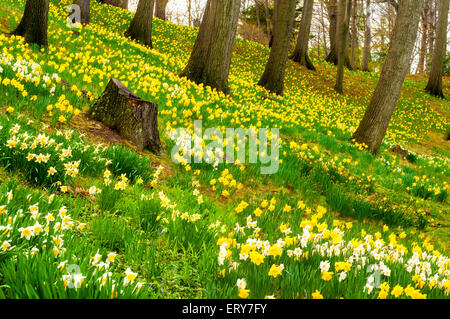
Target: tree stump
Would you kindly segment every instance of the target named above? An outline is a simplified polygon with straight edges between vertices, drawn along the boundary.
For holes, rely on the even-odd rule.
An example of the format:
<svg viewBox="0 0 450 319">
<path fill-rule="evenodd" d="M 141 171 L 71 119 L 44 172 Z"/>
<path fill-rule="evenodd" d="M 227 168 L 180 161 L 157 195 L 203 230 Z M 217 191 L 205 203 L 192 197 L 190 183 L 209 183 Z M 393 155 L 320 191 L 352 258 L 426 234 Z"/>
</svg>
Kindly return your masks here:
<svg viewBox="0 0 450 319">
<path fill-rule="evenodd" d="M 156 154 L 160 153 L 161 144 L 157 125 L 158 105 L 154 103 L 142 100 L 116 79 L 112 77 L 102 95 L 89 110 L 88 116 L 93 119 L 102 122 L 110 128 L 118 131 L 120 135 L 132 141 L 137 147 L 139 151 L 147 149 Z"/>
</svg>

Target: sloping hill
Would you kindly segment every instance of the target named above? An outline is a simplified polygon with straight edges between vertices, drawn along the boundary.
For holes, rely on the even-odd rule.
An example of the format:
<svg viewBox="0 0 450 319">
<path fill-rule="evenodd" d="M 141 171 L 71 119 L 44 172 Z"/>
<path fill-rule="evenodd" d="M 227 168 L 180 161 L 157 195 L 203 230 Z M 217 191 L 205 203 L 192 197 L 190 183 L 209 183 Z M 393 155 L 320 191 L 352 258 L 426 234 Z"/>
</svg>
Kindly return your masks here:
<svg viewBox="0 0 450 319">
<path fill-rule="evenodd" d="M 109 297 L 262 298 L 269 296 L 288 298 L 375 298 L 379 297 L 422 298 L 446 297 L 450 291 L 450 261 L 446 256 L 450 235 L 448 185 L 450 173 L 448 144 L 442 136 L 449 130 L 448 101 L 431 98 L 422 91 L 427 79 L 413 76 L 407 78 L 379 158 L 348 142 L 363 113 L 377 82 L 377 74 L 354 71 L 345 73 L 345 94 L 341 97 L 333 92 L 335 67 L 316 60 L 318 72 L 311 72 L 288 62 L 285 97 L 272 96 L 256 85 L 268 56 L 268 47 L 238 39 L 235 46 L 230 78 L 230 97 L 176 76 L 187 62 L 197 31 L 155 19 L 153 33 L 154 49 L 149 49 L 121 36 L 132 19 L 132 12 L 92 2 L 92 23 L 75 35 L 65 24 L 65 9 L 70 1 L 50 1 L 49 48 L 45 50 L 25 45 L 23 39 L 0 35 L 0 101 L 2 106 L 0 144 L 2 171 L 0 225 L 5 231 L 0 237 L 0 287 L 0 296 L 12 298 L 34 297 L 105 298 Z M 240 163 L 211 165 L 206 163 L 174 164 L 169 156 L 174 142 L 170 137 L 174 128 L 193 128 L 195 119 L 202 119 L 203 129 L 216 127 L 225 134 L 227 127 L 280 128 L 279 171 L 271 175 L 260 175 L 261 164 Z M 133 146 L 99 124 L 85 118 L 84 113 L 104 89 L 110 77 L 115 77 L 144 99 L 156 102 L 159 106 L 159 126 L 166 153 L 161 157 L 133 151 Z M 19 22 L 25 1 L 0 0 L 2 31 L 11 30 Z M 82 275 L 75 278 L 76 284 L 83 280 L 83 288 L 71 289 L 68 265 L 76 265 Z M 388 149 L 399 143 L 410 151 L 406 160 Z M 375 268 L 383 285 L 376 287 L 370 279 Z M 445 79 L 444 94 L 450 95 L 450 81 Z M 50 288 L 42 281 L 58 283 Z M 28 276 L 35 268 L 43 270 Z M 71 83 L 71 89 L 60 82 Z"/>
</svg>

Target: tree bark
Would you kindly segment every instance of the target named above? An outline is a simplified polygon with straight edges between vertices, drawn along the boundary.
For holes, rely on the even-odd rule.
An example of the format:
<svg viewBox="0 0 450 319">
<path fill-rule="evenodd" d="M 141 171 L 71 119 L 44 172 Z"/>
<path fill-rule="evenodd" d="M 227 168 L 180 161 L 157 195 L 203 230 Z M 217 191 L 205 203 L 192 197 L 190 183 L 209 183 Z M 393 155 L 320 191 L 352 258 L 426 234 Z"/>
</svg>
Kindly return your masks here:
<svg viewBox="0 0 450 319">
<path fill-rule="evenodd" d="M 309 36 L 311 29 L 311 24 L 314 0 L 304 0 L 303 3 L 302 18 L 300 24 L 300 28 L 298 32 L 297 43 L 295 47 L 294 51 L 290 57 L 293 61 L 297 62 L 310 70 L 316 70 L 308 55 L 308 50 Z"/>
<path fill-rule="evenodd" d="M 442 87 L 442 82 L 443 64 L 446 52 L 447 40 L 448 10 L 449 12 L 449 0 L 440 0 L 439 15 L 435 45 L 432 61 L 431 70 L 428 83 L 426 87 L 426 91 L 435 96 L 442 98 L 444 98 Z"/>
<path fill-rule="evenodd" d="M 436 23 L 435 25 L 436 7 L 437 6 L 433 5 L 435 1 L 431 0 L 427 0 L 429 1 L 426 1 L 428 6 L 428 37 L 427 35 L 428 41 L 428 63 L 426 64 L 426 68 L 427 72 L 431 72 L 431 65 L 430 60 L 433 54 L 434 47 L 435 33 Z"/>
<path fill-rule="evenodd" d="M 370 71 L 369 66 L 369 65 L 371 58 L 371 43 L 372 39 L 371 30 L 371 0 L 366 0 L 366 16 L 365 25 L 364 46 L 363 66 L 362 70 L 367 72 Z"/>
<path fill-rule="evenodd" d="M 49 0 L 27 0 L 26 3 L 23 16 L 21 21 L 17 27 L 11 34 L 18 36 L 23 36 L 26 42 L 30 44 L 34 43 L 40 46 L 48 47 L 47 31 L 48 27 L 48 22 Z"/>
<path fill-rule="evenodd" d="M 321 45 L 320 40 L 321 42 L 321 27 L 319 24 L 316 37 L 317 43 L 316 41 L 317 45 L 317 56 L 320 60 L 321 53 L 320 51 Z"/>
<path fill-rule="evenodd" d="M 226 0 L 220 1 L 212 0 L 208 0 L 201 25 L 199 31 L 192 53 L 187 65 L 180 76 L 184 76 L 198 84 L 202 83 L 225 93 L 229 94 L 228 78 L 235 38 L 237 30 L 237 26 L 240 9 L 240 0 Z"/>
<path fill-rule="evenodd" d="M 259 2 L 256 0 L 255 0 L 255 4 L 256 16 L 257 22 L 258 38 L 258 42 L 262 43 L 261 42 L 261 36 L 260 38 L 261 30 L 260 12 L 259 9 Z"/>
<path fill-rule="evenodd" d="M 152 48 L 152 40 L 151 36 L 153 15 L 155 0 L 139 0 L 136 12 L 132 21 L 128 29 L 125 33 L 125 37 L 126 36 Z"/>
<path fill-rule="evenodd" d="M 402 85 L 408 69 L 409 62 L 417 36 L 420 12 L 423 0 L 403 0 L 399 2 L 399 7 L 391 42 L 378 83 L 369 105 L 361 122 L 352 137 L 352 140 L 360 144 L 364 143 L 373 154 L 377 154 L 387 129 L 401 90 Z"/>
<path fill-rule="evenodd" d="M 313 0 L 304 0 L 300 27 L 297 41 L 295 49 L 293 53 L 290 58 L 294 61 L 304 66 L 310 70 L 316 70 L 308 55 L 308 45 L 310 33 L 311 24 L 313 9 Z"/>
<path fill-rule="evenodd" d="M 329 0 L 327 5 L 327 9 L 329 20 L 329 31 L 330 47 L 330 51 L 326 59 L 326 61 L 334 64 L 337 65 L 337 52 L 336 41 L 337 21 L 338 7 L 337 0 Z"/>
<path fill-rule="evenodd" d="M 357 4 L 357 0 L 352 0 L 353 2 L 352 6 L 351 25 L 351 59 L 350 63 L 351 63 L 353 69 L 357 69 L 359 67 L 359 63 L 356 63 L 357 57 L 356 57 L 359 45 L 358 37 L 357 16 L 357 12 L 358 8 Z"/>
<path fill-rule="evenodd" d="M 418 72 L 419 74 L 423 74 L 425 69 L 425 60 L 427 52 L 427 47 L 428 25 L 428 6 L 429 5 L 425 4 L 422 9 L 421 18 L 421 44 L 419 54 L 418 68 Z"/>
<path fill-rule="evenodd" d="M 338 63 L 336 83 L 334 89 L 339 93 L 343 93 L 343 81 L 345 60 L 347 55 L 346 52 L 346 48 L 348 51 L 348 44 L 349 26 L 352 7 L 352 0 L 339 0 L 338 15 L 337 37 L 336 42 L 337 42 L 338 56 Z"/>
<path fill-rule="evenodd" d="M 156 4 L 155 15 L 156 17 L 162 20 L 166 20 L 166 9 L 168 2 L 168 0 L 156 0 Z"/>
<path fill-rule="evenodd" d="M 188 26 L 191 27 L 192 23 L 192 0 L 188 0 L 187 4 L 188 16 Z"/>
<path fill-rule="evenodd" d="M 324 50 L 325 58 L 328 56 L 327 45 L 325 28 L 324 13 L 323 1 L 320 1 L 320 13 L 322 29 L 322 35 Z"/>
<path fill-rule="evenodd" d="M 161 145 L 157 123 L 158 105 L 154 103 L 142 100 L 116 79 L 111 78 L 103 94 L 93 105 L 88 112 L 88 116 L 93 119 L 102 122 L 111 129 L 115 129 L 123 136 L 131 140 L 137 147 L 139 151 L 147 149 L 156 154 L 159 154 Z"/>
<path fill-rule="evenodd" d="M 262 76 L 258 83 L 258 85 L 262 86 L 272 93 L 282 95 L 284 88 L 284 80 L 286 64 L 288 56 L 294 21 L 295 15 L 296 0 L 275 0 L 275 15 L 273 34 L 273 43 L 269 58 Z"/>
<path fill-rule="evenodd" d="M 266 21 L 267 35 L 268 33 L 269 43 L 269 47 L 272 47 L 273 36 L 272 32 L 273 26 L 271 29 L 271 25 L 270 22 L 272 19 L 272 17 L 270 17 L 269 7 L 268 0 L 264 0 L 264 9 Z"/>
<path fill-rule="evenodd" d="M 261 26 L 260 19 L 259 8 L 259 4 L 257 0 L 255 0 L 254 3 L 255 3 L 255 7 L 256 15 L 257 23 L 258 31 L 260 30 Z"/>
<path fill-rule="evenodd" d="M 73 3 L 74 4 L 78 5 L 80 7 L 81 19 L 80 23 L 84 25 L 89 24 L 90 22 L 90 0 L 74 0 Z"/>
<path fill-rule="evenodd" d="M 337 41 L 338 37 L 337 34 L 338 30 L 338 0 L 329 0 L 327 7 L 329 17 L 329 21 L 330 27 L 329 26 L 330 48 L 330 52 L 325 60 L 330 63 L 333 63 L 334 65 L 338 65 L 338 45 Z M 348 52 L 348 37 L 345 48 L 345 65 L 348 69 L 352 69 Z"/>
</svg>

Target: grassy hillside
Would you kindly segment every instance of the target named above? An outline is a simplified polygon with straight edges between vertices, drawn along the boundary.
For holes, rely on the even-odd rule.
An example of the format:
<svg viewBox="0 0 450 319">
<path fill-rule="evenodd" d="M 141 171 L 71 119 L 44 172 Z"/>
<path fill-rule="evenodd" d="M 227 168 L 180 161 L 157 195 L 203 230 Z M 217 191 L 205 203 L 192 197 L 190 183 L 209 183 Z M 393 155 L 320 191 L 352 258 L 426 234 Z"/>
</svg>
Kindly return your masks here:
<svg viewBox="0 0 450 319">
<path fill-rule="evenodd" d="M 155 19 L 153 27 L 154 49 L 149 49 L 121 36 L 132 19 L 132 12 L 92 2 L 91 24 L 83 28 L 78 37 L 66 25 L 66 8 L 70 0 L 50 2 L 49 27 L 49 48 L 45 50 L 24 44 L 23 39 L 0 34 L 0 175 L 0 297 L 9 298 L 332 298 L 447 298 L 450 291 L 450 262 L 448 255 L 450 234 L 449 177 L 450 144 L 443 137 L 450 128 L 450 101 L 436 99 L 424 93 L 426 78 L 414 76 L 407 77 L 379 156 L 375 156 L 348 141 L 363 115 L 377 82 L 378 74 L 350 71 L 345 72 L 344 96 L 334 94 L 335 67 L 316 60 L 317 72 L 311 72 L 288 61 L 285 97 L 272 96 L 256 85 L 269 54 L 268 48 L 240 39 L 236 41 L 230 75 L 231 94 L 227 96 L 177 76 L 189 58 L 197 30 L 171 24 Z M 173 164 L 170 154 L 174 141 L 170 139 L 172 128 L 184 127 L 192 130 L 195 119 L 203 119 L 203 128 L 218 127 L 224 132 L 227 127 L 280 128 L 280 170 L 274 175 L 260 175 L 261 164 Z M 117 78 L 141 98 L 159 103 L 158 125 L 165 148 L 162 156 L 136 152 L 132 144 L 102 125 L 86 118 L 85 111 L 103 91 L 111 76 Z M 0 21 L 2 33 L 12 30 L 20 21 L 25 1 L 0 0 Z M 410 151 L 405 160 L 388 149 L 399 144 Z M 450 96 L 450 80 L 444 80 L 444 95 Z M 75 269 L 80 274 L 71 277 L 70 272 Z"/>
</svg>

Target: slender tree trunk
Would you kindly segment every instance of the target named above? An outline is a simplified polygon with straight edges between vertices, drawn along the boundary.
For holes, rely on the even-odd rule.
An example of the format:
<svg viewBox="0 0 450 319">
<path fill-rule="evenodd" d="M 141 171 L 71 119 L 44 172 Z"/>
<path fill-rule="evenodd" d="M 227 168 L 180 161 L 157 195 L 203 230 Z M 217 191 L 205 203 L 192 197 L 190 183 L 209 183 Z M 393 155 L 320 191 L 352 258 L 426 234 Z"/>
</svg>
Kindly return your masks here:
<svg viewBox="0 0 450 319">
<path fill-rule="evenodd" d="M 351 59 L 350 63 L 351 63 L 353 69 L 358 69 L 360 63 L 356 63 L 357 58 L 356 56 L 358 51 L 359 43 L 358 38 L 357 17 L 357 12 L 358 8 L 357 4 L 357 0 L 352 0 L 353 2 L 352 8 L 351 27 Z"/>
<path fill-rule="evenodd" d="M 125 33 L 125 37 L 126 36 L 152 48 L 152 40 L 151 36 L 153 15 L 155 0 L 139 0 L 138 6 L 136 12 L 132 21 L 128 29 Z"/>
<path fill-rule="evenodd" d="M 317 56 L 320 60 L 320 58 L 321 53 L 320 55 L 321 42 L 320 44 L 321 40 L 321 28 L 322 27 L 318 26 L 318 29 L 316 37 L 317 41 Z"/>
<path fill-rule="evenodd" d="M 246 1 L 248 0 L 242 0 L 242 9 L 239 14 L 239 18 L 238 20 L 242 21 L 241 27 L 242 25 L 242 30 L 243 38 L 246 39 L 246 25 L 244 20 L 243 22 L 242 15 L 242 11 L 244 11 L 246 8 Z"/>
<path fill-rule="evenodd" d="M 273 37 L 272 31 L 273 27 L 273 25 L 271 28 L 271 23 L 272 17 L 270 16 L 268 0 L 264 0 L 264 9 L 265 13 L 266 23 L 267 32 L 269 40 L 269 47 L 272 47 Z M 275 19 L 274 20 L 275 22 Z"/>
<path fill-rule="evenodd" d="M 265 70 L 258 84 L 259 85 L 264 87 L 269 91 L 276 94 L 283 95 L 285 70 L 292 33 L 295 15 L 296 0 L 275 0 L 275 15 L 273 34 L 273 44 L 268 61 L 266 65 Z"/>
<path fill-rule="evenodd" d="M 371 43 L 372 39 L 371 30 L 371 0 L 366 0 L 366 16 L 365 25 L 364 46 L 363 66 L 362 70 L 365 71 L 370 71 L 369 69 L 369 65 L 371 58 Z"/>
<path fill-rule="evenodd" d="M 304 66 L 310 70 L 316 70 L 308 55 L 308 45 L 310 33 L 311 24 L 313 9 L 313 0 L 304 0 L 300 27 L 296 46 L 294 51 L 290 58 L 294 61 Z"/>
<path fill-rule="evenodd" d="M 188 26 L 191 27 L 192 25 L 192 0 L 188 0 Z"/>
<path fill-rule="evenodd" d="M 422 9 L 421 18 L 421 43 L 419 55 L 418 68 L 418 72 L 419 74 L 423 74 L 425 69 L 425 60 L 427 52 L 427 47 L 428 25 L 428 20 L 427 22 L 428 14 L 428 6 L 429 5 L 425 4 Z"/>
<path fill-rule="evenodd" d="M 330 51 L 326 59 L 326 61 L 335 65 L 338 65 L 338 40 L 339 38 L 337 34 L 338 30 L 338 0 L 329 0 L 327 7 L 329 18 L 330 28 L 329 26 L 330 47 Z M 345 65 L 348 69 L 352 70 L 353 69 L 350 62 L 349 53 L 349 42 L 347 37 L 345 48 Z"/>
<path fill-rule="evenodd" d="M 449 12 L 449 0 L 440 0 L 439 15 L 435 45 L 432 62 L 430 75 L 426 90 L 432 95 L 444 98 L 442 87 L 442 82 L 443 64 L 446 52 L 447 40 L 448 10 Z"/>
<path fill-rule="evenodd" d="M 72 2 L 80 7 L 81 19 L 80 23 L 84 25 L 89 24 L 90 22 L 90 0 L 75 0 Z"/>
<path fill-rule="evenodd" d="M 261 27 L 260 19 L 259 8 L 259 2 L 256 0 L 255 1 L 254 0 L 256 13 L 257 25 L 259 31 Z"/>
<path fill-rule="evenodd" d="M 24 13 L 21 21 L 16 29 L 11 34 L 18 36 L 22 36 L 25 38 L 25 42 L 38 44 L 40 46 L 48 46 L 47 32 L 48 26 L 48 22 L 49 0 L 27 0 L 26 3 Z"/>
<path fill-rule="evenodd" d="M 327 9 L 329 20 L 329 31 L 330 47 L 330 51 L 326 59 L 327 62 L 333 63 L 337 66 L 337 50 L 336 41 L 337 21 L 337 17 L 338 7 L 337 0 L 329 0 L 327 5 Z"/>
<path fill-rule="evenodd" d="M 348 29 L 347 34 L 346 40 L 345 51 L 344 66 L 350 70 L 353 70 L 354 68 L 352 64 L 351 63 L 349 51 L 350 51 L 350 36 L 349 31 Z M 337 41 L 337 47 L 339 51 L 339 44 Z M 350 20 L 349 18 L 349 22 L 350 24 Z M 339 52 L 338 53 L 339 55 Z"/>
<path fill-rule="evenodd" d="M 180 76 L 185 77 L 197 83 L 202 83 L 225 93 L 229 94 L 228 82 L 228 78 L 232 55 L 233 48 L 236 35 L 241 0 L 224 0 L 220 1 L 212 0 L 208 0 L 201 25 L 199 31 L 191 56 L 186 67 Z"/>
<path fill-rule="evenodd" d="M 352 140 L 360 144 L 364 143 L 373 154 L 377 154 L 387 130 L 392 115 L 399 96 L 403 82 L 407 72 L 410 59 L 417 36 L 420 12 L 423 0 L 400 0 L 399 7 L 391 43 L 382 70 L 379 81 L 372 97 L 371 101 L 359 126 L 353 135 Z"/>
<path fill-rule="evenodd" d="M 327 45 L 326 36 L 325 28 L 324 13 L 323 1 L 320 2 L 321 7 L 320 9 L 321 13 L 321 17 L 322 33 L 323 42 L 324 48 L 324 52 L 326 58 L 328 55 Z"/>
<path fill-rule="evenodd" d="M 347 55 L 346 52 L 346 48 L 348 51 L 348 39 L 350 18 L 351 14 L 352 0 L 339 0 L 338 15 L 337 37 L 338 55 L 338 63 L 336 84 L 334 88 L 339 93 L 343 93 L 343 81 L 345 61 Z"/>
<path fill-rule="evenodd" d="M 166 20 L 166 9 L 168 2 L 168 0 L 156 0 L 155 16 L 160 19 L 162 20 Z"/>
<path fill-rule="evenodd" d="M 428 18 L 427 16 L 428 24 L 428 53 L 427 55 L 428 59 L 428 63 L 426 64 L 426 68 L 427 72 L 430 72 L 431 68 L 431 61 L 430 61 L 432 57 L 434 48 L 435 33 L 435 29 L 436 25 L 435 22 L 436 10 L 436 6 L 433 5 L 435 1 L 433 0 L 427 0 L 428 10 Z"/>
<path fill-rule="evenodd" d="M 259 3 L 257 0 L 255 0 L 255 4 L 256 16 L 257 22 L 258 38 L 258 42 L 260 42 L 260 38 L 261 26 L 260 18 Z"/>
</svg>

